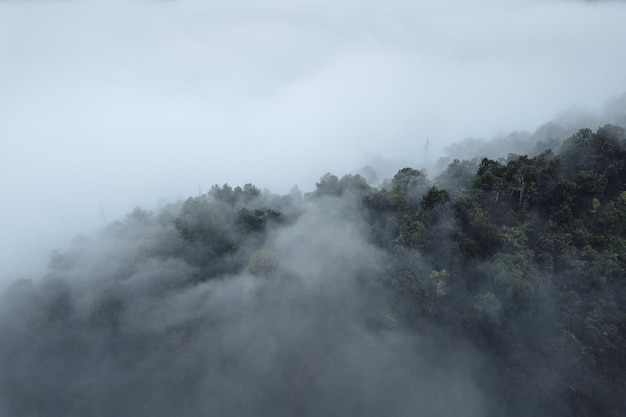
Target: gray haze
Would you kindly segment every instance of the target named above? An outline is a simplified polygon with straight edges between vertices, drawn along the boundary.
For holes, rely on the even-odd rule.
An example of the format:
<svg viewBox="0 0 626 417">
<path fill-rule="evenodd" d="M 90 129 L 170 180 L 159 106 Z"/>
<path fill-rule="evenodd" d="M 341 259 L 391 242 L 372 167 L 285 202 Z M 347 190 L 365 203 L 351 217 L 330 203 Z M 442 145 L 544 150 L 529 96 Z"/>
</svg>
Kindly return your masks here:
<svg viewBox="0 0 626 417">
<path fill-rule="evenodd" d="M 56 256 L 49 272 L 42 281 L 17 280 L 0 299 L 0 417 L 8 416 L 297 416 L 485 416 L 487 396 L 474 380 L 486 359 L 461 340 L 450 341 L 407 331 L 391 311 L 379 275 L 391 266 L 384 251 L 368 243 L 367 229 L 354 201 L 347 196 L 322 198 L 305 202 L 296 194 L 290 203 L 299 213 L 297 220 L 269 232 L 261 251 L 248 241 L 237 252 L 223 257 L 250 259 L 249 268 L 207 280 L 201 268 L 180 256 L 179 250 L 192 251 L 195 244 L 184 241 L 168 217 L 179 213 L 173 206 L 155 216 L 138 210 L 94 238 L 77 240 L 67 252 Z M 213 200 L 198 198 L 226 221 L 218 223 L 224 235 L 233 235 L 231 215 L 238 211 Z M 276 263 L 259 275 L 252 266 L 257 255 L 274 257 Z M 262 198 L 248 204 L 264 206 L 277 204 Z"/>
<path fill-rule="evenodd" d="M 626 30 L 626 5 L 622 2 L 596 2 L 544 0 L 490 1 L 290 1 L 89 1 L 4 1 L 0 1 L 0 203 L 0 274 L 5 278 L 42 270 L 52 247 L 65 245 L 74 234 L 93 231 L 138 205 L 149 208 L 206 190 L 214 183 L 242 184 L 249 182 L 284 193 L 295 184 L 308 191 L 320 175 L 328 171 L 340 174 L 378 163 L 392 170 L 407 165 L 422 167 L 442 153 L 445 146 L 468 137 L 491 137 L 501 132 L 532 130 L 573 104 L 594 110 L 609 98 L 626 92 Z M 432 144 L 425 156 L 425 138 Z"/>
</svg>

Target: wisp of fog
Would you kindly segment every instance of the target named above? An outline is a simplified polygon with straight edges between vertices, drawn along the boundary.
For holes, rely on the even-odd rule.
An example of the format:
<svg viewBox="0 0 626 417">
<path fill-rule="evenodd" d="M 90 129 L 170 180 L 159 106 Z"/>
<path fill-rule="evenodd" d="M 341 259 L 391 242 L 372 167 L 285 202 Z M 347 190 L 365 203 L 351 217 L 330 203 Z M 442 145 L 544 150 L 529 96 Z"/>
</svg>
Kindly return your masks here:
<svg viewBox="0 0 626 417">
<path fill-rule="evenodd" d="M 202 245 L 203 253 L 193 253 L 193 243 L 181 238 L 182 222 L 167 221 L 180 209 L 172 206 L 157 216 L 137 209 L 122 222 L 112 223 L 101 237 L 77 239 L 69 251 L 54 256 L 44 281 L 17 280 L 4 295 L 0 317 L 2 375 L 0 382 L 0 415 L 131 416 L 272 415 L 428 415 L 482 416 L 483 395 L 470 378 L 470 369 L 482 359 L 477 353 L 457 347 L 433 348 L 434 341 L 402 330 L 386 304 L 384 290 L 375 279 L 388 267 L 385 253 L 368 243 L 365 227 L 354 198 L 326 198 L 306 203 L 294 193 L 288 199 L 294 217 L 285 226 L 269 234 L 260 251 L 247 241 L 236 253 L 226 253 L 222 264 L 208 253 L 223 244 L 220 239 L 238 233 L 228 229 L 234 209 L 205 197 L 185 203 L 183 213 L 196 203 L 194 210 L 207 210 L 203 215 L 218 216 L 219 235 Z M 256 199 L 251 205 L 285 206 L 285 202 Z M 233 264 L 249 258 L 248 267 L 229 272 Z M 180 258 L 181 244 L 185 249 L 190 258 Z"/>
</svg>

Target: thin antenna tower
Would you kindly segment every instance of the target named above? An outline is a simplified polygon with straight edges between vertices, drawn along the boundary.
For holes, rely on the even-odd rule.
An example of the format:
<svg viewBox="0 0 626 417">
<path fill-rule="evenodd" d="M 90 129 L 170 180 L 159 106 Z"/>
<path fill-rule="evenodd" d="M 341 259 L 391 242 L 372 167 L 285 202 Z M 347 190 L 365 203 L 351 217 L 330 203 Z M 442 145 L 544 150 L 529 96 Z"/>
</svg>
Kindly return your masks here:
<svg viewBox="0 0 626 417">
<path fill-rule="evenodd" d="M 424 159 L 424 163 L 428 162 L 427 161 L 428 152 L 430 147 L 430 143 L 429 136 L 427 136 L 426 143 L 425 142 Z"/>
</svg>

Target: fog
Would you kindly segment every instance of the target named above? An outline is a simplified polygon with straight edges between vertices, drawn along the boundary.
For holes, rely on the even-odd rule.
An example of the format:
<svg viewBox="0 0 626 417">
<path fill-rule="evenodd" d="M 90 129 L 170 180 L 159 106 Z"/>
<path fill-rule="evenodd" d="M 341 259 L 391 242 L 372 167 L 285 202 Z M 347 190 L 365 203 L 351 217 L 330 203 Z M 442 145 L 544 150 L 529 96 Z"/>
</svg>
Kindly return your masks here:
<svg viewBox="0 0 626 417">
<path fill-rule="evenodd" d="M 270 228 L 262 250 L 254 253 L 254 235 L 248 234 L 237 253 L 224 255 L 226 265 L 250 258 L 249 266 L 234 273 L 219 273 L 206 280 L 219 262 L 205 253 L 222 237 L 206 236 L 199 242 L 182 240 L 173 224 L 161 221 L 168 211 L 155 216 L 137 211 L 94 239 L 80 239 L 66 253 L 57 255 L 44 281 L 19 280 L 12 284 L 0 303 L 0 360 L 3 370 L 0 380 L 0 415 L 131 416 L 209 415 L 260 416 L 420 415 L 483 416 L 487 401 L 472 377 L 484 360 L 482 355 L 463 343 L 446 344 L 441 340 L 405 331 L 389 308 L 386 293 L 377 280 L 388 266 L 385 253 L 367 242 L 367 232 L 353 198 L 323 198 L 306 203 L 295 196 L 290 203 L 300 214 L 279 229 Z M 204 221 L 207 213 L 223 217 L 214 226 L 231 238 L 237 234 L 229 218 L 237 209 L 210 198 L 195 201 L 210 211 L 181 211 Z M 253 265 L 258 255 L 275 257 L 276 264 L 256 270 Z M 188 256 L 199 245 L 211 263 Z M 251 204 L 274 205 L 278 200 L 258 198 Z"/>
<path fill-rule="evenodd" d="M 435 416 L 618 415 L 623 408 L 623 269 L 617 248 L 569 244 L 573 237 L 591 242 L 621 242 L 620 210 L 626 203 L 622 189 L 624 129 L 608 126 L 595 135 L 609 150 L 605 159 L 587 156 L 607 168 L 577 179 L 571 172 L 588 157 L 570 143 L 567 178 L 593 190 L 594 177 L 607 193 L 577 196 L 574 182 L 561 181 L 559 161 L 548 151 L 533 159 L 485 162 L 479 184 L 490 205 L 481 206 L 478 192 L 466 199 L 460 189 L 473 181 L 479 159 L 447 165 L 454 159 L 543 151 L 551 139 L 562 140 L 583 127 L 595 129 L 607 122 L 626 126 L 625 2 L 548 0 L 411 2 L 407 1 L 198 1 L 0 1 L 0 370 L 0 416 L 198 416 L 209 415 L 262 416 Z M 521 173 L 539 166 L 541 199 L 531 201 Z M 487 194 L 498 173 L 509 191 Z M 558 221 L 575 229 L 551 230 Z M 586 130 L 579 142 L 595 137 Z M 602 226 L 615 234 L 595 233 Z"/>
<path fill-rule="evenodd" d="M 447 145 L 468 137 L 491 137 L 505 131 L 533 130 L 573 105 L 592 110 L 626 90 L 626 58 L 624 54 L 626 5 L 620 2 L 520 0 L 506 3 L 482 0 L 470 3 L 453 0 L 438 2 L 379 1 L 225 2 L 177 1 L 4 1 L 0 1 L 0 220 L 0 272 L 4 280 L 44 270 L 51 248 L 64 248 L 75 234 L 91 233 L 137 206 L 151 208 L 207 190 L 214 183 L 242 184 L 250 182 L 275 192 L 286 192 L 295 184 L 308 191 L 322 174 L 354 172 L 367 165 L 378 167 L 381 178 L 405 165 L 430 168 Z"/>
</svg>

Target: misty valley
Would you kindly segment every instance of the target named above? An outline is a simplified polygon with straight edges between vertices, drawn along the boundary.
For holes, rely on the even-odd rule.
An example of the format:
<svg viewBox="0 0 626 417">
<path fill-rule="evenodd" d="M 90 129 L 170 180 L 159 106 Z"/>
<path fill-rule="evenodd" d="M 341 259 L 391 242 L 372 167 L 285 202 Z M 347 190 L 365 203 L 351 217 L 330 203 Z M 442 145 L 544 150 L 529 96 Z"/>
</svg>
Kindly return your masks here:
<svg viewBox="0 0 626 417">
<path fill-rule="evenodd" d="M 607 125 L 596 130 L 582 129 L 563 140 L 537 142 L 528 153 L 451 160 L 441 173 L 431 178 L 422 170 L 408 166 L 375 186 L 358 174 L 322 176 L 312 192 L 303 193 L 297 188 L 279 196 L 250 184 L 235 187 L 225 184 L 154 211 L 138 208 L 93 236 L 77 236 L 65 250 L 53 252 L 45 276 L 21 278 L 5 286 L 0 305 L 0 416 L 13 416 L 475 416 L 619 417 L 626 411 L 626 135 L 623 127 Z"/>
</svg>

